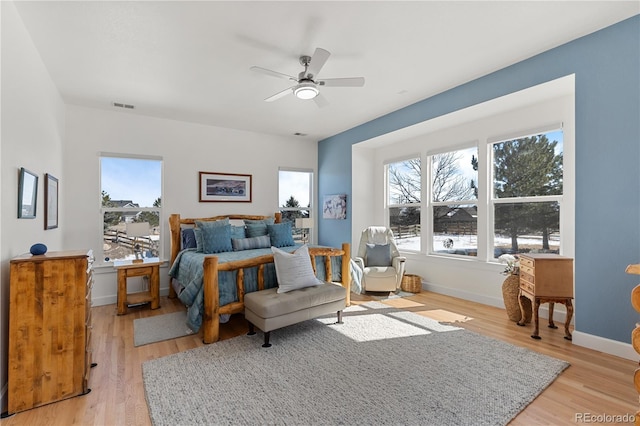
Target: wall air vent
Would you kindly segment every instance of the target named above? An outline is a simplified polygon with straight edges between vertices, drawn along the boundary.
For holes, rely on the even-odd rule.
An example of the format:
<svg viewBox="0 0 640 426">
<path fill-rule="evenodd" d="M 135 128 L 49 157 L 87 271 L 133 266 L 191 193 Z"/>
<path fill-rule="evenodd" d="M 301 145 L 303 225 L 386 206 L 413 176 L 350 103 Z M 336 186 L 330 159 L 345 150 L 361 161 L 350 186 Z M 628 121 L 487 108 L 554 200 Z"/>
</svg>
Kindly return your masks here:
<svg viewBox="0 0 640 426">
<path fill-rule="evenodd" d="M 114 102 L 111 104 L 115 107 L 127 109 L 133 109 L 135 108 L 134 105 L 121 103 L 115 102 Z"/>
</svg>

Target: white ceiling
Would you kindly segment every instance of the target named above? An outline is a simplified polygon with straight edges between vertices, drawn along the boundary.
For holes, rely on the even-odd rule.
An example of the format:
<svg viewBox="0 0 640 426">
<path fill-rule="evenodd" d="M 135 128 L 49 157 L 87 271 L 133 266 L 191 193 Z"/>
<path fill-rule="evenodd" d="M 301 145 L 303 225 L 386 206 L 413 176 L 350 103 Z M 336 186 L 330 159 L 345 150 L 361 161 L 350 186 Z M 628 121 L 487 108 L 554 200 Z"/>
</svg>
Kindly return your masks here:
<svg viewBox="0 0 640 426">
<path fill-rule="evenodd" d="M 113 101 L 135 105 L 135 109 L 117 111 L 280 135 L 307 134 L 304 140 L 320 140 L 640 13 L 640 1 L 419 1 L 289 2 L 155 1 L 94 2 L 20 1 L 15 4 L 56 86 L 67 103 L 115 110 Z M 301 54 L 311 55 L 317 46 L 333 53 L 319 74 L 320 78 L 365 76 L 366 82 L 363 88 L 322 87 L 321 91 L 330 104 L 319 109 L 313 101 L 303 101 L 289 96 L 267 104 L 263 99 L 292 85 L 288 81 L 249 71 L 252 64 L 294 76 L 303 69 L 297 60 Z"/>
</svg>

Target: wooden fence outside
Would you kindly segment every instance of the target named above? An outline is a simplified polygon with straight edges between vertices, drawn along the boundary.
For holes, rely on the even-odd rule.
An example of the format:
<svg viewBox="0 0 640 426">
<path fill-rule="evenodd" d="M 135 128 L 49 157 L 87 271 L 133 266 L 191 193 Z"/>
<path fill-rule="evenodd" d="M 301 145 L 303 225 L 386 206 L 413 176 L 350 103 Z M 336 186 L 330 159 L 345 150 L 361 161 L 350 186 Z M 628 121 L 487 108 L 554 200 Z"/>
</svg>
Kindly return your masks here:
<svg viewBox="0 0 640 426">
<path fill-rule="evenodd" d="M 136 238 L 128 237 L 126 232 L 115 230 L 108 229 L 104 231 L 104 241 L 108 243 L 114 243 L 133 250 L 134 246 L 136 242 Z M 154 244 L 153 240 L 149 237 L 137 237 L 137 244 L 139 244 L 142 251 L 145 252 L 154 249 Z"/>
<path fill-rule="evenodd" d="M 408 225 L 404 226 L 400 225 L 392 226 L 390 227 L 394 234 L 394 237 L 397 239 L 409 238 L 419 236 L 421 231 L 421 224 L 415 224 L 413 225 Z"/>
</svg>

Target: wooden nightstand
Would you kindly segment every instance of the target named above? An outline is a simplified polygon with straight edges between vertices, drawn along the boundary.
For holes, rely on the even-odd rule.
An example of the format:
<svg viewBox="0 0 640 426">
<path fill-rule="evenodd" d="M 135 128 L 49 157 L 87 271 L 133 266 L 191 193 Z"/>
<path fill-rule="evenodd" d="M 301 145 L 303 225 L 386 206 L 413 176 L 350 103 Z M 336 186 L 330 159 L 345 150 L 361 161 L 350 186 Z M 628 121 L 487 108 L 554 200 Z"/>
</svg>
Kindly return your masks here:
<svg viewBox="0 0 640 426">
<path fill-rule="evenodd" d="M 534 326 L 534 331 L 531 337 L 535 339 L 540 339 L 539 332 L 539 321 L 538 312 L 540 304 L 549 302 L 549 328 L 557 328 L 553 321 L 554 303 L 561 303 L 565 304 L 567 312 L 565 323 L 565 339 L 572 340 L 572 336 L 569 330 L 569 326 L 573 315 L 573 259 L 553 254 L 535 254 L 529 253 L 520 255 L 520 295 L 519 299 L 523 319 L 525 314 L 522 304 L 522 297 L 526 297 L 532 302 Z M 525 325 L 524 319 L 517 323 L 520 327 Z"/>
<path fill-rule="evenodd" d="M 134 305 L 151 302 L 151 309 L 159 309 L 159 267 L 162 262 L 157 258 L 146 258 L 142 263 L 135 263 L 130 260 L 120 261 L 114 261 L 114 266 L 117 270 L 118 289 L 117 298 L 117 314 L 122 315 L 127 313 L 127 309 L 129 305 Z M 127 294 L 127 279 L 131 277 L 138 277 L 141 276 L 149 276 L 149 291 Z"/>
</svg>

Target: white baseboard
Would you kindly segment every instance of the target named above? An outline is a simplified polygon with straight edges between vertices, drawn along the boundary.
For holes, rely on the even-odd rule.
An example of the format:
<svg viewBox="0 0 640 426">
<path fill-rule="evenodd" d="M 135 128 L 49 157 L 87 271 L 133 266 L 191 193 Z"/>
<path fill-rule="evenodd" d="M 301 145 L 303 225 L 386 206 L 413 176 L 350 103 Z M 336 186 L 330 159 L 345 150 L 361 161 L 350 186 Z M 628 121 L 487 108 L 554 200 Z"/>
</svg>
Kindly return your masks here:
<svg viewBox="0 0 640 426">
<path fill-rule="evenodd" d="M 617 341 L 576 331 L 571 334 L 573 338 L 572 342 L 577 345 L 605 353 L 623 358 L 634 361 L 638 361 L 640 359 L 640 355 L 636 353 L 631 344 Z"/>
</svg>

